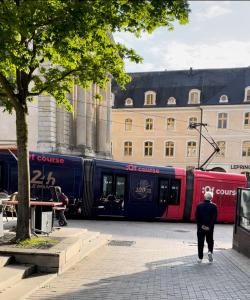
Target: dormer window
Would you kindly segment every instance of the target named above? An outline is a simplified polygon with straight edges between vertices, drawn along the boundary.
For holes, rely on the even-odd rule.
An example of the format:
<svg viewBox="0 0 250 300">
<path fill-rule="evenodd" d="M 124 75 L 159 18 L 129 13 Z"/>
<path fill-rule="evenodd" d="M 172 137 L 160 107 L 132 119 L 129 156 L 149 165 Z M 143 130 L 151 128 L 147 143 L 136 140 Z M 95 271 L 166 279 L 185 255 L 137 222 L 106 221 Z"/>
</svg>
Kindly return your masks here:
<svg viewBox="0 0 250 300">
<path fill-rule="evenodd" d="M 221 95 L 220 99 L 220 103 L 227 103 L 228 101 L 228 96 L 226 95 Z"/>
<path fill-rule="evenodd" d="M 176 99 L 174 97 L 170 97 L 167 102 L 168 105 L 176 105 Z"/>
<path fill-rule="evenodd" d="M 250 102 L 250 86 L 249 86 L 245 88 L 245 95 L 244 102 Z"/>
<path fill-rule="evenodd" d="M 200 104 L 200 97 L 201 91 L 197 89 L 192 89 L 189 93 L 189 97 L 188 104 Z"/>
<path fill-rule="evenodd" d="M 127 98 L 125 101 L 125 106 L 133 106 L 133 100 L 131 98 Z"/>
<path fill-rule="evenodd" d="M 156 101 L 156 93 L 153 91 L 147 91 L 145 94 L 144 106 L 145 105 L 155 105 Z"/>
</svg>

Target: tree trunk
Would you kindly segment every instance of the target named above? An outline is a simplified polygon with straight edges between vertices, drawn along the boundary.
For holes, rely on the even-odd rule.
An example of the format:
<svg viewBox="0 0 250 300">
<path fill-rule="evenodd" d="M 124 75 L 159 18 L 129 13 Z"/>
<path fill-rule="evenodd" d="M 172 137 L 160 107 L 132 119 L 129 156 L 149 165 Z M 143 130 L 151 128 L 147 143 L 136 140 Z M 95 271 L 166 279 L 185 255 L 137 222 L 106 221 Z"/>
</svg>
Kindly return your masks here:
<svg viewBox="0 0 250 300">
<path fill-rule="evenodd" d="M 16 128 L 17 140 L 18 162 L 18 210 L 17 223 L 16 240 L 18 241 L 26 239 L 31 237 L 30 220 L 30 181 L 29 160 L 29 156 L 27 144 L 28 144 L 28 130 L 26 117 L 26 113 L 23 107 L 20 105 L 16 110 Z"/>
</svg>

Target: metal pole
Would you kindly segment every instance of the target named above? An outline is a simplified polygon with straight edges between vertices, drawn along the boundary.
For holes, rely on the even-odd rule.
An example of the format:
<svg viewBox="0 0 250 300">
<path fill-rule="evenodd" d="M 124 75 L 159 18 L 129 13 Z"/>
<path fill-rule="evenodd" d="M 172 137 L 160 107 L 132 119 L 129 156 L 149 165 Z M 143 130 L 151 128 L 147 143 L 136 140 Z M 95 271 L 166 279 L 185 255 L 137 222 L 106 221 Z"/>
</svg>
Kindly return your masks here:
<svg viewBox="0 0 250 300">
<path fill-rule="evenodd" d="M 199 141 L 199 145 L 198 160 L 198 170 L 200 166 L 200 162 L 201 148 L 201 144 L 202 130 L 203 114 L 203 110 L 200 106 L 199 109 L 201 110 L 200 123 L 200 130 Z"/>
</svg>

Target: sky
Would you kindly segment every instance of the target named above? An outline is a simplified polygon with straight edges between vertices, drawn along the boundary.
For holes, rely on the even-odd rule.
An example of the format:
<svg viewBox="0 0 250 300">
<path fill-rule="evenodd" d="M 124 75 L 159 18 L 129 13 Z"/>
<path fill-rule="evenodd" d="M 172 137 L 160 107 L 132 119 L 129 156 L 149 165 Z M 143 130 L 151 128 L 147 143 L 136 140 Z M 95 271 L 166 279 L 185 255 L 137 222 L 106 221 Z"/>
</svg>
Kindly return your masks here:
<svg viewBox="0 0 250 300">
<path fill-rule="evenodd" d="M 115 41 L 124 44 L 129 48 L 133 48 L 144 60 L 142 64 L 136 64 L 126 61 L 125 68 L 127 72 L 138 72 L 188 69 L 191 67 L 195 69 L 245 67 L 250 66 L 250 1 L 189 1 L 191 10 L 189 17 L 189 23 L 186 25 L 180 25 L 176 22 L 174 31 L 169 31 L 163 27 L 157 29 L 151 34 L 144 34 L 138 39 L 134 35 L 126 33 L 115 33 L 114 36 Z"/>
</svg>

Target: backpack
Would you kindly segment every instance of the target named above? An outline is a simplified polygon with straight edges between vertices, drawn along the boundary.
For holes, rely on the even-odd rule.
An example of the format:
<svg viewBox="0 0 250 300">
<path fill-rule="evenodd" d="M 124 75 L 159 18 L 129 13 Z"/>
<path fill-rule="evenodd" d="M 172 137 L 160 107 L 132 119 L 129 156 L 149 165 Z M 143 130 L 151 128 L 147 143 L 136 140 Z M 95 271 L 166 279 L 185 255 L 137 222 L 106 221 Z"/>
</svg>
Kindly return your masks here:
<svg viewBox="0 0 250 300">
<path fill-rule="evenodd" d="M 69 200 L 67 196 L 63 193 L 61 193 L 59 197 L 60 202 L 64 203 L 63 204 L 63 205 L 68 206 L 69 202 Z"/>
</svg>

